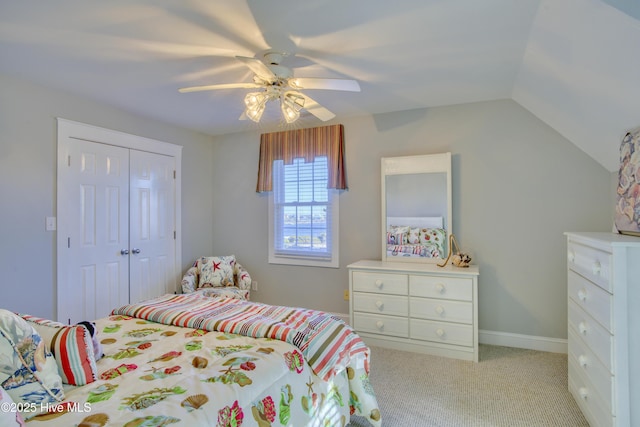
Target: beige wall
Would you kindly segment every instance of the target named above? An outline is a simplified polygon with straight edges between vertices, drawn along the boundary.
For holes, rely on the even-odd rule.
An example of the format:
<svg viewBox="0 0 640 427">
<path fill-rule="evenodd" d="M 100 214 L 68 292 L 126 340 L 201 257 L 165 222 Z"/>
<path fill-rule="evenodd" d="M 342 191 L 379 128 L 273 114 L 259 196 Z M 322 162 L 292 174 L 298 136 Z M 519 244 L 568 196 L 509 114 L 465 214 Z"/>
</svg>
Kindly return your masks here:
<svg viewBox="0 0 640 427">
<path fill-rule="evenodd" d="M 506 100 L 423 110 L 418 110 L 343 120 L 345 128 L 348 190 L 340 195 L 340 269 L 271 265 L 267 263 L 267 197 L 255 193 L 259 140 L 258 132 L 216 137 L 213 161 L 213 208 L 215 221 L 213 246 L 216 254 L 234 253 L 259 283 L 259 291 L 253 294 L 253 299 L 273 304 L 304 306 L 327 311 L 346 313 L 349 305 L 343 299 L 343 290 L 349 286 L 346 265 L 360 259 L 380 259 L 380 157 L 451 151 L 453 155 L 454 231 L 462 248 L 472 254 L 480 269 L 479 292 L 479 326 L 485 330 L 553 338 L 566 338 L 566 263 L 564 231 L 593 230 L 610 231 L 612 222 L 611 174 L 575 146 L 514 102 Z"/>
<path fill-rule="evenodd" d="M 212 251 L 212 206 L 211 193 L 212 171 L 210 167 L 212 152 L 211 137 L 132 115 L 97 103 L 0 75 L 0 272 L 1 308 L 55 319 L 56 233 L 45 231 L 45 216 L 56 216 L 56 116 L 159 140 L 183 146 L 182 205 L 196 208 L 182 210 L 183 249 L 181 257 L 185 268 L 197 255 Z"/>
</svg>

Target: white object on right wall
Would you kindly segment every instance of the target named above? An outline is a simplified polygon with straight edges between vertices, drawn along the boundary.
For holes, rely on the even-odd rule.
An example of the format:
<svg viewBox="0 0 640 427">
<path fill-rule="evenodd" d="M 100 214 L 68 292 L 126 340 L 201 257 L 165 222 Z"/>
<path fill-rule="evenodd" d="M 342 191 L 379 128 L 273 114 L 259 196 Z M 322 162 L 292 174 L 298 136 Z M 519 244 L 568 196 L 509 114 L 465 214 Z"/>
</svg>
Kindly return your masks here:
<svg viewBox="0 0 640 427">
<path fill-rule="evenodd" d="M 618 174 L 617 199 L 615 211 L 615 225 L 619 233 L 640 236 L 640 127 L 626 133 L 622 140 L 620 150 L 620 166 Z"/>
</svg>

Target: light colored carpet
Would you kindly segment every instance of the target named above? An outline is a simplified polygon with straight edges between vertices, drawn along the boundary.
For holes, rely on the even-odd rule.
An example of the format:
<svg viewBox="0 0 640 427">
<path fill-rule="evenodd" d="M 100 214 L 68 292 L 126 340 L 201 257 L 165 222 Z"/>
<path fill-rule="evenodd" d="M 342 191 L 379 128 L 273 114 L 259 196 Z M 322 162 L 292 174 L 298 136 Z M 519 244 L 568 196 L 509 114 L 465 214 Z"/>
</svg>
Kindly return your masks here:
<svg viewBox="0 0 640 427">
<path fill-rule="evenodd" d="M 567 355 L 497 346 L 480 345 L 480 362 L 476 363 L 376 347 L 372 347 L 371 366 L 371 381 L 377 396 L 384 427 L 462 427 L 466 426 L 481 427 L 506 426 L 510 427 L 557 426 L 566 427 L 589 426 L 567 388 Z M 361 417 L 352 417 L 349 427 L 365 427 L 369 424 Z"/>
</svg>

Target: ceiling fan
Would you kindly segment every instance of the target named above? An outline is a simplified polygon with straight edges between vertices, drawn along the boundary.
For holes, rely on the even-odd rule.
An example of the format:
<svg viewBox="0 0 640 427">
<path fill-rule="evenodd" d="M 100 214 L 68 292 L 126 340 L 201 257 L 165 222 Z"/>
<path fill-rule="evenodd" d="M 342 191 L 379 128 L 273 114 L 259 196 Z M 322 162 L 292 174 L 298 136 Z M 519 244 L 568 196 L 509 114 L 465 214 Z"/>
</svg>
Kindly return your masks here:
<svg viewBox="0 0 640 427">
<path fill-rule="evenodd" d="M 317 89 L 359 92 L 361 88 L 356 80 L 344 79 L 295 77 L 293 71 L 287 67 L 280 64 L 286 53 L 271 51 L 267 51 L 263 56 L 264 61 L 254 57 L 235 56 L 254 72 L 253 82 L 222 84 L 182 88 L 178 91 L 182 93 L 201 91 L 238 88 L 259 89 L 259 91 L 248 93 L 244 99 L 246 108 L 240 119 L 247 117 L 255 122 L 259 122 L 265 109 L 267 102 L 274 100 L 279 100 L 282 113 L 286 122 L 291 123 L 298 119 L 303 108 L 322 121 L 328 121 L 336 115 L 300 91 L 307 89 Z"/>
</svg>

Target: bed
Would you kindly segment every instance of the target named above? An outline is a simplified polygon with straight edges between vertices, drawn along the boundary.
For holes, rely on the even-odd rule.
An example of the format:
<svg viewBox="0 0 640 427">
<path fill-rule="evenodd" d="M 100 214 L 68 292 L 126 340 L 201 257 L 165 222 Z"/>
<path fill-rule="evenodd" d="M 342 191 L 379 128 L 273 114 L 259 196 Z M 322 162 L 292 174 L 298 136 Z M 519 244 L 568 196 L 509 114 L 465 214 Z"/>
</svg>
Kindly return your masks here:
<svg viewBox="0 0 640 427">
<path fill-rule="evenodd" d="M 322 312 L 305 309 L 267 305 L 238 299 L 208 297 L 195 293 L 165 296 L 115 309 L 110 316 L 95 321 L 98 342 L 105 355 L 91 366 L 76 366 L 75 382 L 85 385 L 72 385 L 49 382 L 46 389 L 63 400 L 59 403 L 40 392 L 13 397 L 13 408 L 21 409 L 28 426 L 119 426 L 132 427 L 155 426 L 260 426 L 346 426 L 352 414 L 363 416 L 375 427 L 381 426 L 381 418 L 374 392 L 369 381 L 369 349 L 352 329 L 339 319 Z M 88 330 L 83 327 L 71 327 L 21 314 L 9 325 L 0 316 L 0 331 L 11 331 L 28 324 L 58 328 L 53 337 L 42 331 L 42 341 L 48 340 L 56 359 L 62 359 L 61 329 L 70 335 Z M 33 345 L 35 355 L 42 346 L 35 336 L 9 339 L 18 350 L 23 341 Z M 71 360 L 68 367 L 59 366 L 62 378 L 73 383 L 74 374 L 65 371 L 75 364 Z M 0 377 L 6 396 L 12 392 L 10 379 Z M 46 382 L 48 377 L 39 370 L 36 376 Z M 24 356 L 25 365 L 39 357 Z M 91 353 L 98 350 L 83 348 Z"/>
<path fill-rule="evenodd" d="M 392 259 L 393 257 L 412 258 L 445 258 L 446 232 L 444 228 L 444 221 L 443 217 L 387 217 L 386 244 L 387 258 Z"/>
</svg>

